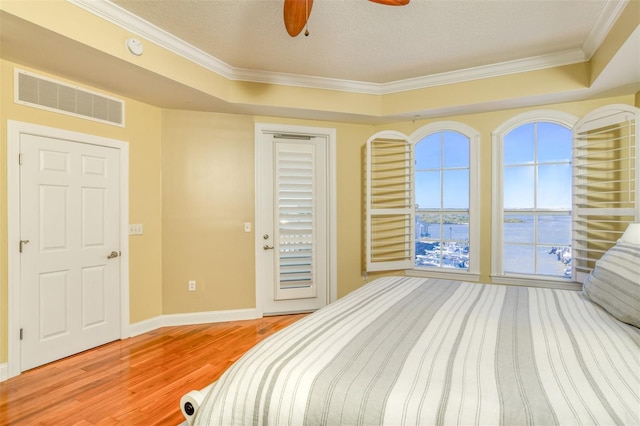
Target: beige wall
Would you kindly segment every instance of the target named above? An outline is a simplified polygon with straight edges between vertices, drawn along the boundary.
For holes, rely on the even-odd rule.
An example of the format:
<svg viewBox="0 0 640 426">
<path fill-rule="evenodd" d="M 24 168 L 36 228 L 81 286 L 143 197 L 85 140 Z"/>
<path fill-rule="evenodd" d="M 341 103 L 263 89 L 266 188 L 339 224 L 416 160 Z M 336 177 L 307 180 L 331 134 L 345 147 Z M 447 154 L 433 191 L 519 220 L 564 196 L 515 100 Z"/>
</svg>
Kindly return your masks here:
<svg viewBox="0 0 640 426">
<path fill-rule="evenodd" d="M 251 308 L 255 307 L 254 264 L 253 257 L 253 233 L 244 233 L 243 222 L 253 222 L 254 188 L 253 122 L 252 117 L 168 110 L 163 112 L 162 144 L 163 152 L 163 209 L 162 238 L 165 249 L 163 260 L 163 301 L 165 314 L 206 311 Z M 187 292 L 187 280 L 197 280 L 197 292 Z"/>
<path fill-rule="evenodd" d="M 7 294 L 8 290 L 7 261 L 7 173 L 6 168 L 7 120 L 14 120 L 116 139 L 128 142 L 130 150 L 129 187 L 129 213 L 131 223 L 143 223 L 145 235 L 130 237 L 130 322 L 136 322 L 162 314 L 161 237 L 160 137 L 161 109 L 126 98 L 126 127 L 122 128 L 19 105 L 13 102 L 14 63 L 1 60 L 0 65 L 0 364 L 7 361 L 7 321 L 8 315 Z"/>
<path fill-rule="evenodd" d="M 254 147 L 255 123 L 278 123 L 319 127 L 331 127 L 337 129 L 338 233 L 338 295 L 342 296 L 360 285 L 361 255 L 361 167 L 361 150 L 363 143 L 372 132 L 372 126 L 209 113 L 167 110 L 163 114 L 162 140 L 163 202 L 163 305 L 165 314 L 251 308 L 255 308 L 254 201 L 255 196 Z M 197 292 L 187 292 L 187 282 L 192 279 L 197 281 Z M 243 222 L 252 222 L 252 233 L 244 233 Z"/>
</svg>

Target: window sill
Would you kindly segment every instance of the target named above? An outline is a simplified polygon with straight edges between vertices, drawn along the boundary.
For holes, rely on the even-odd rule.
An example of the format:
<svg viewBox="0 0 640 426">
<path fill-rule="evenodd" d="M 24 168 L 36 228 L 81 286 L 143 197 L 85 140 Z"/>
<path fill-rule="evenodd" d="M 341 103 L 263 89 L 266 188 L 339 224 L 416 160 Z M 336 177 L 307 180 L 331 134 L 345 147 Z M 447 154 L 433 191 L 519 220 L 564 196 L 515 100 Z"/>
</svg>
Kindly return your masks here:
<svg viewBox="0 0 640 426">
<path fill-rule="evenodd" d="M 569 280 L 552 278 L 552 277 L 546 279 L 534 278 L 529 278 L 524 276 L 510 275 L 491 275 L 492 283 L 497 284 L 518 286 L 535 287 L 557 289 L 579 291 L 582 289 L 582 284 Z"/>
<path fill-rule="evenodd" d="M 405 275 L 415 277 L 434 278 L 454 280 L 459 280 L 471 282 L 479 282 L 479 274 L 466 271 L 457 271 L 453 270 L 449 271 L 436 270 L 432 269 L 419 269 L 409 269 L 405 270 Z"/>
</svg>

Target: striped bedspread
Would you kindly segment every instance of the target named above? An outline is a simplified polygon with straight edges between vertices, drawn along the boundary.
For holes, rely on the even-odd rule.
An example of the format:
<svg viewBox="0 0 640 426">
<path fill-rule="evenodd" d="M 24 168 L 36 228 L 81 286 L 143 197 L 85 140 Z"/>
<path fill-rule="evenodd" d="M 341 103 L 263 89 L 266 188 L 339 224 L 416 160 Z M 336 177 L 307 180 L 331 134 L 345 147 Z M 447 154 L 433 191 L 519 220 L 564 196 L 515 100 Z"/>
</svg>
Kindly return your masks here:
<svg viewBox="0 0 640 426">
<path fill-rule="evenodd" d="M 506 425 L 640 424 L 640 330 L 616 320 L 577 292 L 560 290 L 489 285 L 406 277 L 386 277 L 378 279 L 263 341 L 232 366 L 214 385 L 197 413 L 195 424 L 238 425 Z"/>
</svg>

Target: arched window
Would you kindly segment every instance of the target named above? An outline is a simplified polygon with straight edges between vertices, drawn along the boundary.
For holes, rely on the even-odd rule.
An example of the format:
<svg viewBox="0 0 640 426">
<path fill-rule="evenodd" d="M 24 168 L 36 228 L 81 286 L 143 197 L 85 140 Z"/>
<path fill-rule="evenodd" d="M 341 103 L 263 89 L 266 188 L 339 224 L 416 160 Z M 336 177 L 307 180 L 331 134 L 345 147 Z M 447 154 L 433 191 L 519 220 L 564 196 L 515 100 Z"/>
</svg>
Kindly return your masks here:
<svg viewBox="0 0 640 426">
<path fill-rule="evenodd" d="M 477 280 L 479 276 L 479 169 L 478 165 L 479 133 L 470 127 L 451 121 L 442 121 L 423 126 L 408 137 L 398 132 L 384 131 L 375 134 L 367 141 L 366 158 L 366 271 L 405 269 L 408 275 L 426 274 L 443 277 L 466 273 L 465 280 Z"/>
<path fill-rule="evenodd" d="M 552 111 L 534 111 L 513 118 L 494 132 L 493 229 L 492 273 L 496 279 L 502 276 L 529 278 L 543 278 L 571 279 L 572 203 L 572 128 L 577 119 L 570 115 Z"/>
<path fill-rule="evenodd" d="M 421 269 L 454 271 L 474 273 L 478 271 L 478 184 L 478 132 L 457 122 L 436 122 L 418 129 L 410 138 L 414 146 L 415 166 L 414 174 L 415 212 L 415 257 L 414 268 Z"/>
</svg>

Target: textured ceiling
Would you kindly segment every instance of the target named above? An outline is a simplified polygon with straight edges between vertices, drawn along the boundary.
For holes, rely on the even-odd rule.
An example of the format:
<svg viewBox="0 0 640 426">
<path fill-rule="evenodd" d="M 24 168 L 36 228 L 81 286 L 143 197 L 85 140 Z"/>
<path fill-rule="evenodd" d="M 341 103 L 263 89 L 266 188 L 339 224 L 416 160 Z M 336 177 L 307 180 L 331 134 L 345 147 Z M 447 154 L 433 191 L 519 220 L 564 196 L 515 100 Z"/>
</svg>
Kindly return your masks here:
<svg viewBox="0 0 640 426">
<path fill-rule="evenodd" d="M 616 0 L 412 0 L 409 5 L 401 7 L 384 6 L 365 0 L 314 0 L 308 24 L 310 35 L 292 38 L 286 33 L 282 16 L 283 0 L 111 0 L 117 5 L 223 62 L 234 69 L 301 75 L 362 82 L 383 83 L 532 58 L 551 57 L 569 53 L 588 59 L 608 30 L 607 25 L 621 2 Z"/>
<path fill-rule="evenodd" d="M 310 37 L 289 38 L 283 23 L 281 0 L 45 0 L 68 7 L 79 7 L 139 37 L 145 46 L 155 43 L 229 80 L 239 80 L 371 94 L 372 102 L 380 101 L 382 95 L 550 67 L 584 62 L 591 57 L 622 12 L 631 0 L 414 0 L 406 7 L 389 7 L 362 0 L 315 0 L 309 24 Z M 235 101 L 231 98 L 217 97 L 190 84 L 189 80 L 179 81 L 140 67 L 121 45 L 124 59 L 2 10 L 0 14 L 0 56 L 4 59 L 85 85 L 165 108 L 362 123 L 381 123 L 573 101 L 608 96 L 628 95 L 640 91 L 640 27 L 636 28 L 588 87 L 531 95 L 519 92 L 496 99 L 477 92 L 472 97 L 454 96 L 450 102 L 436 103 L 419 100 L 394 112 L 383 110 L 337 111 L 282 99 L 277 105 L 272 103 Z M 13 1 L 36 9 L 44 0 L 0 0 L 3 6 Z"/>
</svg>

